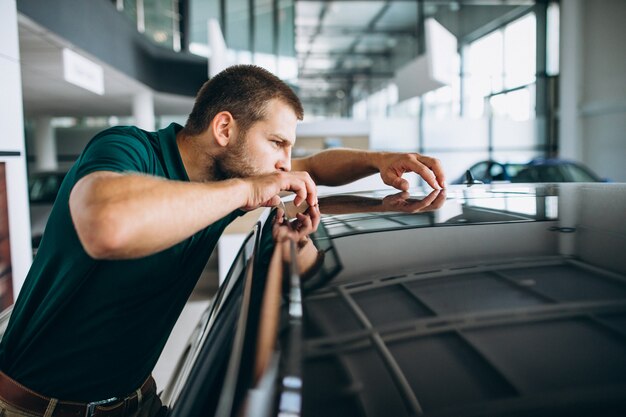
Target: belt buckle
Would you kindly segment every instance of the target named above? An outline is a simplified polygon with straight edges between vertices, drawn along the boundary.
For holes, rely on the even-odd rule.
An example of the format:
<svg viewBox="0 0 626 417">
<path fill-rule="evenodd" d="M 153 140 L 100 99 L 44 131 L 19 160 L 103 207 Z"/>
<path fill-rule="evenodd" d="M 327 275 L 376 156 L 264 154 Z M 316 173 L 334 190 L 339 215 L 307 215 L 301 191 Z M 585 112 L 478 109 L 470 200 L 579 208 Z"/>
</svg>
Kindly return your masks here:
<svg viewBox="0 0 626 417">
<path fill-rule="evenodd" d="M 84 417 L 92 417 L 95 410 L 97 406 L 105 405 L 116 402 L 121 401 L 118 397 L 113 397 L 108 399 L 99 401 L 91 402 L 87 404 L 86 408 L 86 412 Z"/>
</svg>

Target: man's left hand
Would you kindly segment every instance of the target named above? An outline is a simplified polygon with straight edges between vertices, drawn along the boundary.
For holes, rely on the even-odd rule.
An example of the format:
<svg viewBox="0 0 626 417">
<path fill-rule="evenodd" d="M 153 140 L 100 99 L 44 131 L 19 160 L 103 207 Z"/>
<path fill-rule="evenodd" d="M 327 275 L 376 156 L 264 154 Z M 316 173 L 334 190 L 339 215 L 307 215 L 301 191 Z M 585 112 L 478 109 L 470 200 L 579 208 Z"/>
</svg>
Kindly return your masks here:
<svg viewBox="0 0 626 417">
<path fill-rule="evenodd" d="M 401 177 L 405 172 L 413 172 L 419 175 L 434 189 L 446 188 L 445 176 L 439 160 L 416 153 L 384 153 L 378 164 L 380 174 L 385 184 L 392 186 L 400 190 L 405 191 L 409 189 L 409 182 Z"/>
<path fill-rule="evenodd" d="M 283 209 L 279 207 L 277 211 L 273 226 L 273 239 L 278 242 L 288 239 L 292 239 L 298 244 L 306 240 L 308 236 L 316 231 L 320 222 L 321 215 L 319 205 L 309 206 L 304 213 L 297 213 L 295 219 L 290 221 L 285 218 L 285 213 Z"/>
</svg>

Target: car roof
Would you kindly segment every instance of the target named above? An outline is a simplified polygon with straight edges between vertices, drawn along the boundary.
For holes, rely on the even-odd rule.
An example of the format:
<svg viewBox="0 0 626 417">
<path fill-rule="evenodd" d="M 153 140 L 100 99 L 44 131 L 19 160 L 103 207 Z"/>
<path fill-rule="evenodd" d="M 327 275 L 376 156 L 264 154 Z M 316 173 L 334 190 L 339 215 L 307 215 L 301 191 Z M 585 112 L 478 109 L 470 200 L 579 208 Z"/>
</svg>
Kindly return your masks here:
<svg viewBox="0 0 626 417">
<path fill-rule="evenodd" d="M 623 255 L 626 239 L 623 209 L 626 205 L 626 184 L 511 184 L 487 186 L 449 187 L 445 204 L 436 211 L 411 214 L 356 211 L 348 214 L 325 214 L 321 200 L 322 222 L 314 238 L 319 248 L 327 253 L 318 278 L 305 283 L 304 411 L 314 415 L 362 415 L 499 415 L 543 410 L 548 415 L 571 415 L 591 405 L 594 415 L 604 415 L 601 407 L 612 402 L 623 403 L 626 384 L 626 261 Z M 351 194 L 369 199 L 382 199 L 393 193 L 392 189 Z M 409 193 L 416 199 L 424 198 L 429 191 L 416 188 Z"/>
</svg>

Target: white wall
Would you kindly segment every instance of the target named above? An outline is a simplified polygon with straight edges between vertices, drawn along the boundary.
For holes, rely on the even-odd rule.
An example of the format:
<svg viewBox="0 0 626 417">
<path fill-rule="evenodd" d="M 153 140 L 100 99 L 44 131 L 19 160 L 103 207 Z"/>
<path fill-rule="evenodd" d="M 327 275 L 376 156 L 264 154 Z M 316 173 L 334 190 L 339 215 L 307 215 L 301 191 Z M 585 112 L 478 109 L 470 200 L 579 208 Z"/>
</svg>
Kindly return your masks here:
<svg viewBox="0 0 626 417">
<path fill-rule="evenodd" d="M 26 162 L 24 143 L 21 81 L 16 4 L 15 0 L 1 0 L 0 5 L 0 124 L 3 129 L 3 133 L 0 137 L 0 151 L 7 156 L 0 156 L 0 161 L 6 162 L 7 192 L 12 271 L 14 294 L 16 295 L 22 285 L 32 261 L 32 252 L 30 238 L 30 224 L 27 191 Z"/>
<path fill-rule="evenodd" d="M 561 156 L 582 160 L 602 176 L 617 181 L 626 181 L 626 166 L 623 162 L 626 155 L 626 46 L 626 26 L 623 21 L 626 16 L 626 2 L 622 0 L 604 0 L 600 2 L 569 0 L 561 3 L 561 62 L 560 99 L 561 103 L 560 128 Z"/>
</svg>

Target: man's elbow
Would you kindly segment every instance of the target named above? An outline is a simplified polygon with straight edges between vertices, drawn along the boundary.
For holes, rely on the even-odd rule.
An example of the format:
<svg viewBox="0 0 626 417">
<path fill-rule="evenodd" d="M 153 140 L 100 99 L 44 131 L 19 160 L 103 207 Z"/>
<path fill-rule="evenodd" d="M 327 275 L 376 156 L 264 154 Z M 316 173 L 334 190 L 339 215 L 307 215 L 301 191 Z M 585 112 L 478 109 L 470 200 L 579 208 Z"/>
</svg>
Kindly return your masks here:
<svg viewBox="0 0 626 417">
<path fill-rule="evenodd" d="M 124 232 L 124 228 L 116 225 L 114 221 L 110 221 L 105 214 L 92 216 L 94 218 L 85 218 L 75 222 L 75 226 L 79 240 L 85 251 L 91 258 L 98 260 L 107 260 L 124 258 L 122 257 L 127 250 L 127 239 Z"/>
</svg>

